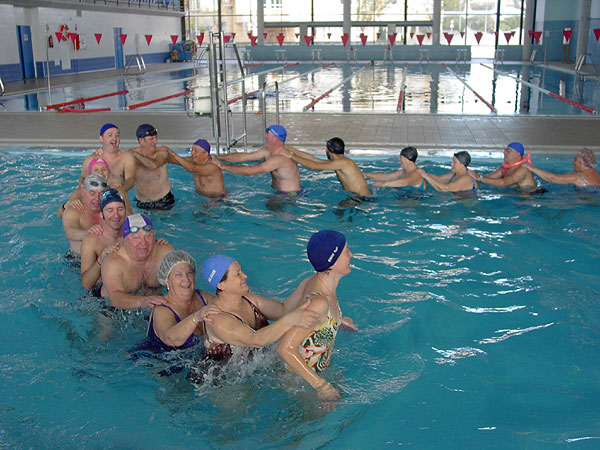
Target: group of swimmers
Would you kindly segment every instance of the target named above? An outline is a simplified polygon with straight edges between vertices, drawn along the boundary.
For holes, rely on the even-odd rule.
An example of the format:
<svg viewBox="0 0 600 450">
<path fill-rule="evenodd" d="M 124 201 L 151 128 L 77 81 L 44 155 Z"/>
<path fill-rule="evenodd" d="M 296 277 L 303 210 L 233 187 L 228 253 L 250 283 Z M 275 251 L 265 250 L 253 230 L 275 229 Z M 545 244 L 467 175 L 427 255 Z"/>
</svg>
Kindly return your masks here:
<svg viewBox="0 0 600 450">
<path fill-rule="evenodd" d="M 419 152 L 412 146 L 400 151 L 400 169 L 390 173 L 363 173 L 353 160 L 345 156 L 345 143 L 337 136 L 326 142 L 326 161 L 285 144 L 287 133 L 284 127 L 275 124 L 265 130 L 266 146 L 254 152 L 210 155 L 211 145 L 202 138 L 193 143 L 190 157 L 182 157 L 167 147 L 157 145 L 158 130 L 150 124 L 141 124 L 136 130 L 139 146 L 129 151 L 119 150 L 120 136 L 118 127 L 109 123 L 100 128 L 101 148 L 84 159 L 78 190 L 58 209 L 72 254 L 81 256 L 81 283 L 96 295 L 108 298 L 112 306 L 119 309 L 152 308 L 149 321 L 148 339 L 161 349 L 185 348 L 204 341 L 207 356 L 216 359 L 228 358 L 237 348 L 257 348 L 279 341 L 278 352 L 289 367 L 315 389 L 325 408 L 334 408 L 340 400 L 339 391 L 319 375 L 327 367 L 338 328 L 357 329 L 352 319 L 342 315 L 336 292 L 339 280 L 350 272 L 351 253 L 344 235 L 334 230 L 322 230 L 312 235 L 307 246 L 307 256 L 316 272 L 304 280 L 283 303 L 251 293 L 239 263 L 229 256 L 214 255 L 205 260 L 200 271 L 214 293 L 195 288 L 196 262 L 188 252 L 176 250 L 164 239 L 156 239 L 156 231 L 148 216 L 133 212 L 128 193 L 133 186 L 136 206 L 141 209 L 170 209 L 175 203 L 167 170 L 167 163 L 179 165 L 193 174 L 196 192 L 210 198 L 221 198 L 226 195 L 222 170 L 246 176 L 270 172 L 273 188 L 289 197 L 301 194 L 299 164 L 315 170 L 334 170 L 343 188 L 361 198 L 373 195 L 365 177 L 375 180 L 373 185 L 425 190 L 427 184 L 440 191 L 457 192 L 475 190 L 480 182 L 496 186 L 515 186 L 526 191 L 537 188 L 533 173 L 550 182 L 583 186 L 600 186 L 594 153 L 585 148 L 575 156 L 573 174 L 553 174 L 533 166 L 530 154 L 526 156 L 522 144 L 512 143 L 505 148 L 503 165 L 489 175 L 482 175 L 468 169 L 471 159 L 467 151 L 454 153 L 450 172 L 443 175 L 429 174 L 415 164 Z M 253 161 L 261 161 L 255 165 L 237 164 Z M 167 294 L 160 295 L 164 286 Z"/>
</svg>

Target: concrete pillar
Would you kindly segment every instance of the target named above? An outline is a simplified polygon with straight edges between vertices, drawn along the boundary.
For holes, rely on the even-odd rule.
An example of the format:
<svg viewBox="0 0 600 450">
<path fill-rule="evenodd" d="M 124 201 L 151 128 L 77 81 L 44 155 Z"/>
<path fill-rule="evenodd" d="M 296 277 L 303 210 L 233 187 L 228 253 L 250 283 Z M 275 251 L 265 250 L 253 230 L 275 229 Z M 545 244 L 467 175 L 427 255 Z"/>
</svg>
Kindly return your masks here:
<svg viewBox="0 0 600 450">
<path fill-rule="evenodd" d="M 524 30 L 524 38 L 522 52 L 522 61 L 527 61 L 530 59 L 532 48 L 532 37 L 529 36 L 528 32 L 533 29 L 534 21 L 534 16 L 535 0 L 526 0 L 526 7 L 525 16 L 523 24 Z"/>
<path fill-rule="evenodd" d="M 432 38 L 432 45 L 440 45 L 441 23 L 441 0 L 434 0 L 433 5 L 433 15 Z"/>
<path fill-rule="evenodd" d="M 264 23 L 264 0 L 256 0 L 257 16 L 257 32 L 258 36 L 257 43 L 259 45 L 264 45 L 264 36 L 263 34 L 265 30 Z"/>
<path fill-rule="evenodd" d="M 304 39 L 308 34 L 308 26 L 305 24 L 299 24 L 300 34 L 299 40 L 299 44 L 300 46 L 305 45 L 305 39 Z"/>
<path fill-rule="evenodd" d="M 350 38 L 351 36 L 351 0 L 343 0 L 343 33 L 347 33 Z"/>
<path fill-rule="evenodd" d="M 581 0 L 580 6 L 579 17 L 579 23 L 577 37 L 576 62 L 579 59 L 580 55 L 586 55 L 587 51 L 588 44 L 589 30 L 589 24 L 591 9 L 591 0 Z"/>
</svg>

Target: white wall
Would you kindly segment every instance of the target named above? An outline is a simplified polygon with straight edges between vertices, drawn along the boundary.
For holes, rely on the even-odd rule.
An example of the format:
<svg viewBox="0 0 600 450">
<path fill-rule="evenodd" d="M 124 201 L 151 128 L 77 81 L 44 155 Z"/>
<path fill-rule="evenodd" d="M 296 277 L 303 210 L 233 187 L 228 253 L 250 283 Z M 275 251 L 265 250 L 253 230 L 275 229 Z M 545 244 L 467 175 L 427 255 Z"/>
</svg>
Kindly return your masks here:
<svg viewBox="0 0 600 450">
<path fill-rule="evenodd" d="M 2 40 L 2 45 L 0 45 L 0 64 L 20 64 L 18 49 L 18 43 L 17 39 L 15 15 L 13 6 L 0 4 L 0 37 Z"/>
</svg>

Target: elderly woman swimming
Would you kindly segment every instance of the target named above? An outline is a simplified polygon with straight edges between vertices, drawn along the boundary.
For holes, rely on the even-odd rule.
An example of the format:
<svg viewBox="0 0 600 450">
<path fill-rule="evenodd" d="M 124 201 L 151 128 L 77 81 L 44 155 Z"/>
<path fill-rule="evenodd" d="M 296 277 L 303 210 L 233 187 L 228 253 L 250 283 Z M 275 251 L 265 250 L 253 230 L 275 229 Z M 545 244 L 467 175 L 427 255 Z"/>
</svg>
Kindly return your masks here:
<svg viewBox="0 0 600 450">
<path fill-rule="evenodd" d="M 150 316 L 147 336 L 152 344 L 164 349 L 188 348 L 201 342 L 199 338 L 204 332 L 204 321 L 210 321 L 219 311 L 215 306 L 207 305 L 208 301 L 214 299 L 212 294 L 195 289 L 196 262 L 190 254 L 184 251 L 171 251 L 163 256 L 157 271 L 157 277 L 160 284 L 167 287 L 167 294 L 161 297 L 165 300 L 165 304 L 154 307 Z"/>
<path fill-rule="evenodd" d="M 349 249 L 344 235 L 334 230 L 322 230 L 312 235 L 307 246 L 308 258 L 317 272 L 301 282 L 295 292 L 300 300 L 304 299 L 305 305 L 310 301 L 309 309 L 319 313 L 321 320 L 316 328 L 294 327 L 283 336 L 278 347 L 278 352 L 288 366 L 305 380 L 315 389 L 322 404 L 327 410 L 334 409 L 341 398 L 338 390 L 318 375 L 327 367 L 332 353 L 337 331 L 341 326 L 356 330 L 354 322 L 348 317 L 343 317 L 338 301 L 336 290 L 340 279 L 351 272 L 350 261 L 353 255 Z M 294 302 L 294 293 L 286 302 Z"/>
<path fill-rule="evenodd" d="M 594 153 L 589 149 L 583 149 L 574 156 L 573 164 L 574 172 L 561 174 L 555 174 L 539 168 L 525 165 L 530 171 L 546 181 L 557 184 L 573 184 L 579 187 L 596 187 L 600 186 L 600 175 L 596 169 L 597 162 Z"/>
<path fill-rule="evenodd" d="M 307 304 L 286 313 L 283 303 L 267 298 L 255 295 L 251 293 L 246 282 L 247 276 L 242 270 L 240 264 L 231 257 L 223 255 L 213 255 L 204 262 L 202 269 L 202 273 L 206 281 L 216 292 L 216 297 L 213 305 L 219 309 L 220 313 L 210 317 L 211 321 L 206 323 L 205 347 L 208 355 L 215 359 L 221 359 L 229 357 L 232 353 L 232 347 L 260 347 L 268 345 L 276 341 L 287 331 L 294 326 L 309 328 L 317 323 L 320 318 L 320 314 L 309 309 Z M 270 325 L 267 320 L 279 319 Z"/>
</svg>

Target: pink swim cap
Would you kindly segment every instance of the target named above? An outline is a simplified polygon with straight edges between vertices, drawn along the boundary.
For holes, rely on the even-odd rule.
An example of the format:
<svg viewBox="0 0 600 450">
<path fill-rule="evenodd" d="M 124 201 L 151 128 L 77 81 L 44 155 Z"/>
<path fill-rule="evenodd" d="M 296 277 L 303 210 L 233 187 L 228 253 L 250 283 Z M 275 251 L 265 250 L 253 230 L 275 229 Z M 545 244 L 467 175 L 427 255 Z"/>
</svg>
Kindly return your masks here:
<svg viewBox="0 0 600 450">
<path fill-rule="evenodd" d="M 88 173 L 90 174 L 92 173 L 92 169 L 95 165 L 100 164 L 104 164 L 107 168 L 108 169 L 109 168 L 107 162 L 101 158 L 95 158 L 89 163 L 88 168 Z"/>
</svg>

